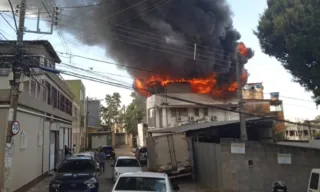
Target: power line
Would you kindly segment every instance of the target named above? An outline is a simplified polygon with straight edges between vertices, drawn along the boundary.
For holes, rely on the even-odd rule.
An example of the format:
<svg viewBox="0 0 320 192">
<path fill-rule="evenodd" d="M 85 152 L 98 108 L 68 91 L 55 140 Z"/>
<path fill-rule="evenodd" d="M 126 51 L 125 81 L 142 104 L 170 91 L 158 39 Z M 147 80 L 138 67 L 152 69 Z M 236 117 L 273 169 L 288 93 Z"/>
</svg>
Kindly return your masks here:
<svg viewBox="0 0 320 192">
<path fill-rule="evenodd" d="M 109 15 L 103 17 L 98 20 L 100 20 L 104 18 L 108 19 L 122 12 L 132 8 L 148 0 L 144 0 L 140 2 L 139 2 L 124 9 L 118 11 Z M 87 13 L 94 7 L 91 7 L 91 9 L 89 9 L 79 15 L 75 17 L 70 20 L 69 20 L 63 24 L 58 27 L 60 28 L 66 26 L 68 23 L 78 18 Z M 39 39 L 45 36 L 45 35 L 42 36 L 38 38 Z"/>
<path fill-rule="evenodd" d="M 171 1 L 172 0 L 162 0 L 157 3 L 154 4 L 157 4 L 153 6 L 155 7 L 149 7 L 148 9 L 137 15 L 128 19 L 117 24 L 115 25 L 120 25 L 129 21 L 142 15 L 143 14 L 144 14 L 153 10 L 154 9 L 158 8 Z M 161 4 L 162 3 L 164 4 Z"/>
<path fill-rule="evenodd" d="M 245 112 L 241 112 L 234 110 L 216 106 L 217 105 L 210 105 L 185 99 L 165 94 L 154 93 L 152 91 L 153 94 L 172 99 L 189 103 L 198 105 L 203 106 L 214 108 L 221 110 L 226 111 L 237 113 L 241 113 L 245 115 L 259 117 L 263 119 L 273 119 L 273 117 L 267 116 L 263 116 Z M 64 71 L 62 71 L 62 73 L 68 75 L 96 82 L 109 85 L 132 90 L 136 91 L 149 92 L 150 94 L 150 91 L 136 88 L 134 88 L 130 86 L 119 84 L 96 78 L 88 76 L 76 74 L 77 73 L 72 73 Z M 309 126 L 307 124 L 299 123 L 281 119 L 275 119 L 276 121 L 281 122 L 288 123 L 305 126 Z"/>
<path fill-rule="evenodd" d="M 13 31 L 17 32 L 17 31 L 10 23 L 3 15 L 3 14 L 0 13 L 0 15 L 3 19 L 10 27 Z"/>
<path fill-rule="evenodd" d="M 132 80 L 134 79 L 134 78 L 127 76 L 120 75 L 118 74 L 106 73 L 94 71 L 85 69 L 71 65 L 70 64 L 62 63 L 62 65 L 64 65 L 73 69 L 79 70 L 82 71 L 93 74 L 93 75 L 100 74 L 112 75 L 115 76 L 128 78 Z M 296 107 L 305 108 L 309 108 L 313 110 L 317 110 L 317 109 L 310 107 L 306 106 L 302 106 L 288 103 L 284 103 L 282 104 Z M 102 76 L 100 77 L 104 77 L 108 79 L 109 79 L 111 78 L 106 76 Z M 120 82 L 117 80 L 113 79 L 112 80 Z M 265 94 L 271 94 L 269 93 L 262 93 Z M 254 92 L 256 91 L 252 91 L 250 92 Z M 251 90 L 246 90 L 249 91 Z"/>
<path fill-rule="evenodd" d="M 12 5 L 11 0 L 8 0 L 10 6 L 11 12 L 13 17 L 16 30 L 17 33 L 18 31 L 18 29 L 17 22 L 14 16 L 14 10 Z"/>
</svg>

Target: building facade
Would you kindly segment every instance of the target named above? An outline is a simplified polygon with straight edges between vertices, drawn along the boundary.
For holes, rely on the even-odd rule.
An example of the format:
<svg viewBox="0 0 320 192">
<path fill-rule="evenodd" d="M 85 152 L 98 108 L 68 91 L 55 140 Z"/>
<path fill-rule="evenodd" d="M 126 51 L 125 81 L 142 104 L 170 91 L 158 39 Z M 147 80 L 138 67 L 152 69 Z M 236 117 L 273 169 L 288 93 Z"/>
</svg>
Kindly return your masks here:
<svg viewBox="0 0 320 192">
<path fill-rule="evenodd" d="M 96 127 L 100 127 L 101 125 L 101 114 L 100 109 L 101 103 L 99 99 L 92 98 L 88 98 L 87 101 L 87 118 L 88 126 Z"/>
<path fill-rule="evenodd" d="M 190 103 L 176 100 L 168 98 L 167 96 L 177 97 L 183 99 L 227 109 L 232 110 L 238 110 L 237 97 L 226 100 L 222 99 L 215 99 L 208 95 L 196 93 L 192 93 L 188 84 L 179 84 L 173 84 L 166 87 L 166 94 L 163 96 L 157 95 L 153 95 L 147 98 L 146 104 L 147 108 L 147 123 L 149 128 L 161 128 L 174 127 L 192 123 L 201 123 L 213 121 L 220 121 L 239 120 L 239 113 L 220 110 L 214 107 L 205 107 Z M 244 111 L 247 113 L 252 114 L 246 116 L 251 117 L 259 116 L 276 117 L 277 120 L 274 126 L 275 132 L 285 132 L 285 123 L 280 121 L 284 119 L 283 106 L 282 102 L 279 98 L 278 93 L 271 93 L 270 99 L 265 99 L 263 90 L 264 90 L 262 83 L 250 83 L 243 87 Z"/>
<path fill-rule="evenodd" d="M 264 90 L 262 83 L 250 83 L 245 86 L 244 87 L 243 91 L 243 95 L 245 111 L 253 115 L 266 116 L 271 116 L 276 117 L 276 121 L 274 127 L 274 131 L 277 133 L 284 133 L 285 131 L 285 123 L 281 120 L 284 120 L 284 111 L 283 104 L 282 100 L 279 100 L 279 94 L 278 92 L 274 92 L 270 93 L 269 99 L 265 98 L 264 95 L 265 95 Z"/>
<path fill-rule="evenodd" d="M 79 151 L 81 147 L 81 132 L 80 134 L 81 126 L 81 111 L 80 106 L 74 99 L 73 101 L 73 106 L 72 111 L 73 109 L 72 115 L 73 113 L 72 130 L 72 146 L 75 145 L 76 147 L 76 153 L 79 152 Z"/>
<path fill-rule="evenodd" d="M 12 162 L 12 176 L 11 189 L 14 191 L 19 189 L 46 173 L 55 168 L 64 158 L 64 145 L 71 145 L 72 121 L 72 105 L 73 95 L 68 86 L 58 75 L 44 72 L 35 69 L 31 77 L 25 76 L 21 79 L 21 83 L 17 119 L 19 121 L 21 128 L 20 132 L 14 137 L 15 144 Z M 0 41 L 0 50 L 2 62 L 0 66 L 0 139 L 0 180 L 3 180 L 3 172 L 4 164 L 3 160 L 5 140 L 5 129 L 7 126 L 7 118 L 9 111 L 10 90 L 9 81 L 9 76 L 11 69 L 11 53 L 12 45 L 16 41 Z M 55 68 L 55 64 L 61 62 L 50 43 L 47 41 L 25 41 L 24 44 L 28 55 L 23 62 L 30 62 L 34 65 L 38 65 Z"/>
<path fill-rule="evenodd" d="M 168 98 L 165 96 L 153 95 L 148 97 L 146 102 L 147 118 L 148 128 L 161 128 L 174 127 L 186 124 L 193 123 L 197 123 L 213 121 L 217 121 L 238 120 L 239 118 L 238 113 L 220 110 L 214 108 L 199 106 L 195 104 L 187 102 L 180 101 Z M 192 93 L 190 86 L 187 84 L 183 84 L 173 84 L 166 87 L 167 91 L 166 95 L 180 98 L 205 104 L 232 109 L 236 110 L 236 98 L 227 100 L 218 100 L 214 99 L 209 95 L 194 93 Z"/>
<path fill-rule="evenodd" d="M 76 138 L 80 138 L 80 147 L 78 147 L 79 151 L 81 149 L 87 148 L 87 115 L 86 96 L 86 92 L 85 87 L 81 80 L 68 80 L 66 81 L 69 86 L 70 89 L 74 95 L 74 100 L 80 107 L 80 129 L 79 133 L 75 133 Z"/>
</svg>

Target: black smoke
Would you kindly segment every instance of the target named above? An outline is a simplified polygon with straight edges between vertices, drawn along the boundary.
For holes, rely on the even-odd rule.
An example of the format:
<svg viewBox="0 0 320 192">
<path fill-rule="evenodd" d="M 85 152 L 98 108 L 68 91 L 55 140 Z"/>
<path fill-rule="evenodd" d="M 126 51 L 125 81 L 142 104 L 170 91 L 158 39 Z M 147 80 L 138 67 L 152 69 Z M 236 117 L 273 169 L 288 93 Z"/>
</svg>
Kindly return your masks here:
<svg viewBox="0 0 320 192">
<path fill-rule="evenodd" d="M 232 13 L 226 0 L 112 0 L 66 0 L 64 5 L 60 4 L 60 7 L 67 7 L 98 4 L 97 6 L 82 8 L 65 8 L 60 10 L 60 19 L 59 24 L 63 26 L 60 29 L 73 35 L 81 42 L 86 45 L 99 46 L 105 49 L 107 55 L 119 63 L 132 67 L 133 68 L 125 68 L 133 77 L 138 78 L 148 77 L 155 74 L 160 74 L 172 77 L 192 78 L 209 76 L 214 72 L 221 74 L 220 83 L 225 83 L 231 79 L 235 80 L 235 66 L 237 62 L 242 68 L 249 58 L 253 57 L 253 53 L 250 48 L 248 57 L 244 57 L 236 53 L 237 43 L 240 39 L 240 34 L 234 29 L 232 21 Z M 196 44 L 196 58 L 194 61 L 194 44 Z"/>
</svg>

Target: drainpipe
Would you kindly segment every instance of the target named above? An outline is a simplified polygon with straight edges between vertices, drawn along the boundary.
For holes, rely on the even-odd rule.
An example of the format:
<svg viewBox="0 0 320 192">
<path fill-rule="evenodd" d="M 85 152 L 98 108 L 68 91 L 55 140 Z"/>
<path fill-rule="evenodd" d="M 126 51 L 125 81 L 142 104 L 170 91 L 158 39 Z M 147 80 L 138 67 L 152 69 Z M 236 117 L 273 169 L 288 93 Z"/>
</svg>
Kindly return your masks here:
<svg viewBox="0 0 320 192">
<path fill-rule="evenodd" d="M 44 167 L 43 169 L 44 163 L 44 137 L 45 133 L 44 135 L 45 127 L 44 129 L 45 125 L 45 118 L 42 118 L 43 123 L 42 136 L 42 163 L 41 172 L 43 175 L 44 171 Z"/>
</svg>

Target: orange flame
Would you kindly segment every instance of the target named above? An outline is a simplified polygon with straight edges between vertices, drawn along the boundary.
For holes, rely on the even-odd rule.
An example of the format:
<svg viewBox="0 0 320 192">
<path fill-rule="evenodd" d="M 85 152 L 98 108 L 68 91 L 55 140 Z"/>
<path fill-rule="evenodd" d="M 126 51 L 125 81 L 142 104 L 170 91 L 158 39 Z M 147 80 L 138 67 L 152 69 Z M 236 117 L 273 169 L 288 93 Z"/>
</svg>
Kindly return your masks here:
<svg viewBox="0 0 320 192">
<path fill-rule="evenodd" d="M 214 97 L 216 98 L 227 97 L 231 95 L 237 91 L 238 86 L 237 82 L 233 82 L 229 84 L 221 86 L 219 86 L 216 79 L 217 75 L 216 74 L 212 74 L 212 75 L 206 78 L 183 79 L 176 79 L 168 77 L 162 77 L 159 75 L 152 76 L 147 80 L 142 82 L 141 80 L 137 79 L 135 79 L 135 88 L 143 95 L 148 97 L 152 94 L 148 92 L 148 88 L 155 86 L 158 82 L 161 86 L 165 86 L 171 83 L 188 83 L 190 86 L 193 93 L 210 94 Z M 247 78 L 248 75 L 246 71 L 244 71 L 241 78 L 243 86 L 246 82 Z"/>
<path fill-rule="evenodd" d="M 148 88 L 153 87 L 158 83 L 162 86 L 165 86 L 171 83 L 189 83 L 191 88 L 192 92 L 196 93 L 207 94 L 211 94 L 215 98 L 223 98 L 232 96 L 236 93 L 238 86 L 238 82 L 234 81 L 228 84 L 220 86 L 217 82 L 217 75 L 218 74 L 214 73 L 207 77 L 203 78 L 183 79 L 185 78 L 178 79 L 167 76 L 163 76 L 157 75 L 152 76 L 146 80 L 142 81 L 139 79 L 135 79 L 134 86 L 142 95 L 149 97 L 152 94 L 148 90 Z M 248 51 L 244 43 L 239 43 L 237 49 L 240 54 L 244 56 L 248 56 Z M 246 70 L 244 70 L 241 79 L 242 87 L 247 81 L 248 74 Z"/>
<path fill-rule="evenodd" d="M 239 53 L 244 56 L 248 56 L 248 51 L 244 43 L 240 42 L 242 43 L 239 43 L 237 48 Z"/>
</svg>

